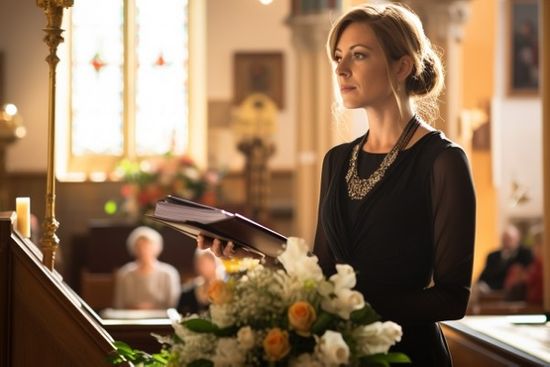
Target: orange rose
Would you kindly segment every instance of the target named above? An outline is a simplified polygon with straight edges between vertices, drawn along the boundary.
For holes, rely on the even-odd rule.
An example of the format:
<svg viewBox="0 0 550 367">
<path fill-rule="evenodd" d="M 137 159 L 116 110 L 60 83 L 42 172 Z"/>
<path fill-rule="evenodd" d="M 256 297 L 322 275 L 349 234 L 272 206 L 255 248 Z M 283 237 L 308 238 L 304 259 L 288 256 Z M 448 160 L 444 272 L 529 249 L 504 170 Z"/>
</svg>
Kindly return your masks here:
<svg viewBox="0 0 550 367">
<path fill-rule="evenodd" d="M 232 296 L 232 292 L 229 288 L 226 283 L 220 280 L 216 280 L 208 287 L 208 298 L 212 303 L 217 305 L 227 303 L 231 300 Z"/>
<path fill-rule="evenodd" d="M 298 301 L 289 307 L 288 312 L 288 317 L 290 325 L 295 329 L 297 333 L 303 336 L 308 336 L 310 329 L 312 325 L 315 321 L 317 316 L 315 310 L 309 302 L 305 301 Z"/>
<path fill-rule="evenodd" d="M 281 359 L 287 355 L 290 350 L 290 346 L 288 338 L 288 333 L 278 328 L 273 328 L 267 334 L 263 341 L 263 347 L 266 353 L 268 360 L 273 361 L 277 361 Z"/>
</svg>

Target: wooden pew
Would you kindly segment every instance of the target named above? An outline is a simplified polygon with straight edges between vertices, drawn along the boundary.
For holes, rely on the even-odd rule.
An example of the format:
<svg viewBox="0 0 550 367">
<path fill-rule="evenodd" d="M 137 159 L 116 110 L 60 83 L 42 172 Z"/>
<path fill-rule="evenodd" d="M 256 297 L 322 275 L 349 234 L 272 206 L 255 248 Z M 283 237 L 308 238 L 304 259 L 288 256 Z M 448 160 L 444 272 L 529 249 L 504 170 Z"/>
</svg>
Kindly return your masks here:
<svg viewBox="0 0 550 367">
<path fill-rule="evenodd" d="M 89 225 L 88 234 L 77 237 L 78 243 L 73 240 L 72 247 L 74 256 L 71 261 L 72 265 L 69 274 L 77 279 L 72 286 L 91 307 L 97 311 L 113 306 L 112 301 L 114 293 L 114 275 L 117 269 L 129 262 L 134 260 L 128 252 L 126 245 L 126 240 L 131 231 L 136 228 L 136 224 L 106 220 L 92 220 Z M 164 248 L 158 260 L 172 264 L 179 272 L 183 283 L 195 275 L 193 260 L 196 244 L 194 240 L 168 227 L 156 228 L 162 236 L 164 241 Z"/>
<path fill-rule="evenodd" d="M 79 296 L 68 287 L 57 272 L 50 272 L 42 263 L 42 255 L 38 248 L 30 241 L 21 237 L 13 228 L 15 217 L 14 212 L 0 212 L 0 366 L 109 366 L 107 355 L 114 349 L 112 337 L 106 332 L 97 316 Z"/>
</svg>

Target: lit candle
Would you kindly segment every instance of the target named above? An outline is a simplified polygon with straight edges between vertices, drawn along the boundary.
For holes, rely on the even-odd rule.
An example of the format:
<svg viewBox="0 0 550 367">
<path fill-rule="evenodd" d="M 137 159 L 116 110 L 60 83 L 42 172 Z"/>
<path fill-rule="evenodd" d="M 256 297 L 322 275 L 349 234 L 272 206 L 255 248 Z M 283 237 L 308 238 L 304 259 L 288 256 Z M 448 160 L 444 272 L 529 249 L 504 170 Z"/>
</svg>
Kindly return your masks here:
<svg viewBox="0 0 550 367">
<path fill-rule="evenodd" d="M 18 232 L 26 238 L 30 238 L 31 232 L 31 228 L 30 205 L 30 197 L 17 197 L 16 200 L 17 227 Z"/>
</svg>

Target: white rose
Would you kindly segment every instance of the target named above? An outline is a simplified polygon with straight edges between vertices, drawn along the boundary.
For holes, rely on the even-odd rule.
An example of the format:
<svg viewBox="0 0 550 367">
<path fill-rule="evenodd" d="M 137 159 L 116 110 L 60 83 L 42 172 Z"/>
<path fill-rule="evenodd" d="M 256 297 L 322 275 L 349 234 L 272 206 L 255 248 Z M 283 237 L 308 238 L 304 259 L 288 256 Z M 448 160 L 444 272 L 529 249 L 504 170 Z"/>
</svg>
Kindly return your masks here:
<svg viewBox="0 0 550 367">
<path fill-rule="evenodd" d="M 336 290 L 334 298 L 326 298 L 322 301 L 321 305 L 322 309 L 330 313 L 336 314 L 344 320 L 348 320 L 350 316 L 351 312 L 363 308 L 365 304 L 363 295 L 359 292 L 348 289 L 343 289 L 339 290 Z"/>
<path fill-rule="evenodd" d="M 349 318 L 349 314 L 354 310 L 358 310 L 364 307 L 365 303 L 363 295 L 360 292 L 348 289 L 344 289 L 335 292 L 336 296 L 339 301 L 339 307 L 343 310 L 339 313 L 342 318 L 347 319 Z M 346 317 L 342 316 L 342 314 L 347 315 Z"/>
<path fill-rule="evenodd" d="M 289 237 L 287 241 L 286 247 L 284 252 L 278 256 L 278 259 L 282 264 L 289 275 L 295 276 L 302 281 L 313 279 L 313 280 L 320 281 L 324 278 L 322 271 L 318 264 L 318 258 L 315 256 L 308 256 L 309 249 L 304 239 L 293 237 Z"/>
<path fill-rule="evenodd" d="M 254 347 L 255 343 L 255 338 L 254 331 L 248 326 L 240 328 L 237 334 L 237 338 L 239 345 L 240 348 L 246 351 L 249 350 Z"/>
<path fill-rule="evenodd" d="M 352 332 L 363 355 L 370 355 L 380 353 L 387 353 L 390 347 L 401 340 L 402 332 L 401 327 L 393 322 L 389 321 L 383 323 L 378 321 L 371 324 L 359 327 Z"/>
<path fill-rule="evenodd" d="M 347 364 L 349 361 L 350 351 L 348 346 L 345 342 L 341 334 L 335 331 L 327 330 L 323 335 L 319 341 L 319 351 L 324 360 L 330 364 L 334 364 L 338 365 L 343 364 Z"/>
<path fill-rule="evenodd" d="M 356 275 L 354 269 L 350 265 L 344 264 L 337 264 L 336 267 L 337 273 L 332 275 L 330 279 L 334 284 L 335 290 L 342 289 L 350 289 L 356 286 Z"/>
<path fill-rule="evenodd" d="M 402 330 L 401 326 L 395 323 L 390 321 L 387 321 L 383 323 L 382 332 L 383 336 L 387 341 L 392 343 L 392 345 L 396 342 L 402 341 L 401 340 L 402 334 Z"/>
<path fill-rule="evenodd" d="M 297 275 L 300 279 L 305 280 L 309 280 L 309 279 L 317 281 L 323 280 L 324 276 L 320 267 L 318 264 L 318 258 L 315 256 L 308 256 L 303 258 L 301 264 L 301 271 Z"/>
</svg>

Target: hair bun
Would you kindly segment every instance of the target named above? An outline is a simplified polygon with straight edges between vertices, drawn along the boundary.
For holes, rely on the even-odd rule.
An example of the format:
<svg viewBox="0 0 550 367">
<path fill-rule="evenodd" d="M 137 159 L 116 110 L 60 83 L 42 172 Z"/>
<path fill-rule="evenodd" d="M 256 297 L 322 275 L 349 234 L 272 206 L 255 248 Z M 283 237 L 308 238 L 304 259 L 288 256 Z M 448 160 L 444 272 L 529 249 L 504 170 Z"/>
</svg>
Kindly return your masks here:
<svg viewBox="0 0 550 367">
<path fill-rule="evenodd" d="M 437 72 L 438 66 L 432 55 L 427 55 L 423 60 L 422 70 L 419 73 L 411 74 L 406 81 L 406 88 L 412 96 L 413 95 L 424 96 L 436 91 L 436 89 L 440 89 L 439 84 L 441 83 L 440 76 L 442 74 Z"/>
</svg>

